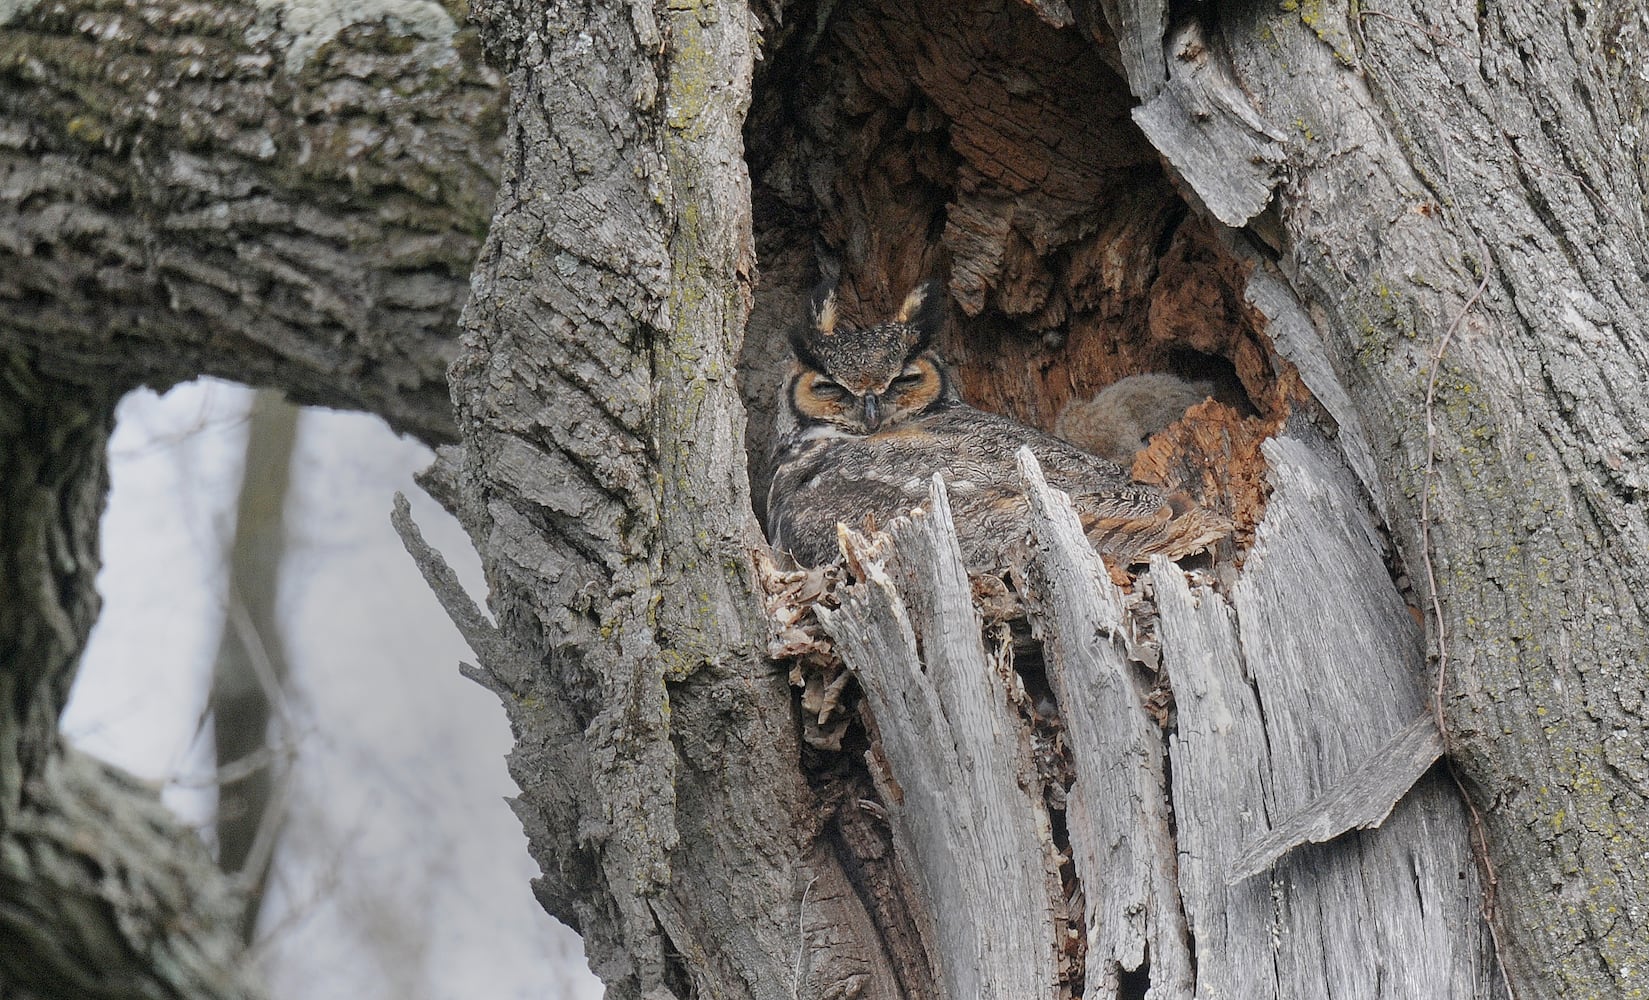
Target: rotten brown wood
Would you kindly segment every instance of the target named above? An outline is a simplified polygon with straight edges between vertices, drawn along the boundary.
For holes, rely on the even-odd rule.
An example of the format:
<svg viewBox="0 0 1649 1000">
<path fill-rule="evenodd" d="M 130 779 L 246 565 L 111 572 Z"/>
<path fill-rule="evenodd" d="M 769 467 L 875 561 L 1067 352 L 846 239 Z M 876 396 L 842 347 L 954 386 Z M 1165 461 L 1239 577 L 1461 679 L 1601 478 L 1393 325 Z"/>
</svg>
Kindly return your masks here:
<svg viewBox="0 0 1649 1000">
<path fill-rule="evenodd" d="M 940 337 L 940 352 L 958 367 L 963 396 L 976 405 L 1049 430 L 1063 406 L 1128 374 L 1161 370 L 1224 378 L 1270 420 L 1286 412 L 1262 336 L 1263 320 L 1241 299 L 1248 264 L 1222 246 L 1214 227 L 1186 210 L 1129 114 L 1134 98 L 1102 48 L 1046 10 L 1003 0 L 974 6 L 873 3 L 844 6 L 817 35 L 798 31 L 775 57 L 797 81 L 780 78 L 755 101 L 748 130 L 763 278 L 741 360 L 746 404 L 752 414 L 753 478 L 758 496 L 765 493 L 765 452 L 772 400 L 785 358 L 784 334 L 817 276 L 814 266 L 839 270 L 842 317 L 851 323 L 885 315 L 917 280 L 946 277 L 952 300 L 951 321 Z"/>
</svg>

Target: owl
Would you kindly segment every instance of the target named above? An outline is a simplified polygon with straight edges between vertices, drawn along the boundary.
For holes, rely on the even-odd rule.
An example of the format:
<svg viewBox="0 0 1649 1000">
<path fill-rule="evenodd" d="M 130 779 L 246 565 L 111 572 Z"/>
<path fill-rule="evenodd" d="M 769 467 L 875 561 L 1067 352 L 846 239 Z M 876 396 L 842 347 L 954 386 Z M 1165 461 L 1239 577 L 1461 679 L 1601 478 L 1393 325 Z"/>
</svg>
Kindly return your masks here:
<svg viewBox="0 0 1649 1000">
<path fill-rule="evenodd" d="M 774 547 L 805 567 L 825 564 L 837 558 L 837 523 L 863 529 L 868 521 L 881 526 L 925 503 L 932 473 L 944 474 L 964 559 L 971 572 L 1002 569 L 1010 546 L 1025 535 L 1028 504 L 1019 482 L 1015 452 L 1029 444 L 1050 484 L 1070 495 L 1089 539 L 1099 550 L 1127 564 L 1161 553 L 1174 559 L 1203 548 L 1230 530 L 1224 519 L 1194 508 L 1176 514 L 1160 491 L 1132 482 L 1121 466 L 1011 419 L 963 403 L 948 369 L 931 346 L 944 317 L 945 300 L 938 284 L 929 282 L 911 292 L 887 322 L 855 330 L 838 323 L 835 290 L 827 285 L 814 293 L 806 319 L 790 336 L 793 359 L 778 410 L 773 473 L 768 500 L 768 536 Z"/>
<path fill-rule="evenodd" d="M 1091 400 L 1072 400 L 1059 414 L 1055 427 L 1056 435 L 1086 450 L 1120 463 L 1131 463 L 1135 454 L 1145 446 L 1150 437 L 1182 418 L 1189 408 L 1206 400 L 1214 390 L 1211 382 L 1187 380 L 1168 373 L 1145 373 L 1126 377 L 1108 386 Z"/>
</svg>

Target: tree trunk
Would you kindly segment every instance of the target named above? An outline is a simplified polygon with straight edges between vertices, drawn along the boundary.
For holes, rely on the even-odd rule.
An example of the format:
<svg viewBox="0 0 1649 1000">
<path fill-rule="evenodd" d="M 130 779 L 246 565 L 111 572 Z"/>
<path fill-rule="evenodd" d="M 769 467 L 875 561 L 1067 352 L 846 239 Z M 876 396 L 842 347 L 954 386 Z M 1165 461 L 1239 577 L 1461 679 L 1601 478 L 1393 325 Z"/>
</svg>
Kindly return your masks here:
<svg viewBox="0 0 1649 1000">
<path fill-rule="evenodd" d="M 1301 700 L 1298 674 L 1255 692 L 1273 741 L 1264 803 L 1274 825 L 1348 779 L 1429 709 L 1409 605 L 1443 610 L 1426 618 L 1435 660 L 1453 637 L 1446 733 L 1488 829 L 1488 859 L 1527 873 L 1498 883 L 1492 914 L 1512 969 L 1531 992 L 1619 992 L 1641 934 L 1628 929 L 1638 890 L 1617 848 L 1641 805 L 1635 694 L 1615 701 L 1614 684 L 1642 685 L 1604 663 L 1642 658 L 1642 629 L 1575 620 L 1583 610 L 1529 601 L 1515 618 L 1467 610 L 1616 539 L 1601 570 L 1624 589 L 1642 518 L 1632 459 L 1642 414 L 1632 393 L 1588 391 L 1586 439 L 1609 444 L 1589 465 L 1553 394 L 1527 423 L 1489 415 L 1521 405 L 1532 384 L 1486 356 L 1480 311 L 1454 330 L 1427 420 L 1430 359 L 1463 310 L 1490 310 L 1532 342 L 1517 366 L 1542 355 L 1537 317 L 1564 316 L 1602 332 L 1639 278 L 1627 260 L 1589 264 L 1602 286 L 1561 308 L 1508 310 L 1497 293 L 1477 297 L 1480 196 L 1447 190 L 1443 157 L 1416 165 L 1418 135 L 1484 119 L 1481 109 L 1440 117 L 1421 82 L 1475 57 L 1498 82 L 1479 102 L 1510 109 L 1524 101 L 1504 54 L 1541 45 L 1592 94 L 1633 106 L 1636 83 L 1591 62 L 1596 33 L 1623 31 L 1618 18 L 1566 33 L 1575 14 L 1529 11 L 1430 35 L 1403 11 L 1365 12 L 1359 24 L 1322 9 L 1196 8 L 1169 27 L 1165 5 L 923 6 L 866 4 L 760 11 L 767 58 L 752 80 L 710 40 L 746 32 L 739 6 L 680 9 L 661 25 L 649 13 L 479 7 L 485 36 L 510 67 L 518 170 L 506 187 L 549 184 L 549 195 L 506 197 L 484 260 L 455 387 L 469 450 L 464 483 L 471 525 L 500 584 L 502 626 L 563 693 L 552 753 L 584 758 L 585 776 L 540 806 L 544 774 L 517 752 L 548 902 L 586 927 L 598 967 L 623 997 L 686 984 L 654 950 L 688 956 L 699 992 L 760 996 L 776 983 L 718 933 L 687 932 L 674 893 L 707 877 L 682 846 L 709 835 L 723 858 L 747 858 L 753 842 L 742 821 L 688 833 L 683 778 L 699 745 L 782 753 L 783 744 L 725 739 L 750 709 L 715 688 L 719 670 L 753 670 L 740 534 L 744 484 L 720 485 L 744 457 L 737 433 L 703 433 L 737 405 L 723 374 L 749 261 L 727 207 L 742 197 L 735 140 L 700 117 L 709 93 L 725 108 L 752 102 L 744 137 L 761 278 L 743 348 L 755 493 L 765 488 L 761 440 L 785 325 L 819 266 L 840 276 L 848 316 L 881 313 L 919 277 L 944 272 L 963 314 L 943 338 L 971 399 L 1046 426 L 1067 399 L 1134 370 L 1207 366 L 1235 381 L 1258 416 L 1238 423 L 1205 478 L 1239 521 L 1239 542 L 1277 538 L 1221 577 L 1239 649 L 1323 676 L 1321 697 Z M 1274 995 L 1496 995 L 1501 988 L 1487 940 L 1468 917 L 1479 904 L 1467 810 L 1431 778 L 1389 820 L 1397 830 L 1340 842 L 1285 864 L 1268 895 L 1185 870 L 1178 885 L 1200 963 L 1175 965 L 1137 943 L 1089 960 L 1088 995 L 1213 990 L 1219 965 L 1200 933 L 1247 906 L 1230 935 L 1291 934 Z M 967 988 L 979 935 L 952 935 L 945 902 L 916 828 L 892 825 L 893 866 L 875 871 L 839 831 L 833 842 L 875 931 L 854 941 L 858 918 L 837 921 L 833 951 L 890 958 L 896 982 L 806 978 L 800 991 L 933 996 Z M 819 863 L 799 863 L 811 827 L 798 818 L 794 773 L 769 768 L 761 794 L 800 837 L 796 855 L 772 850 L 747 884 L 789 884 L 790 898 L 693 894 L 702 910 L 739 913 L 736 937 L 810 926 L 802 905 Z M 1364 501 L 1399 543 L 1388 573 L 1376 530 L 1282 526 L 1330 496 L 1349 525 Z M 1395 909 L 1406 840 L 1436 846 L 1422 894 L 1436 925 Z M 1176 776 L 1172 793 L 1180 837 L 1209 843 L 1241 796 L 1198 807 Z M 1642 206 L 1627 150 L 1585 172 L 1637 220 Z M 1642 371 L 1641 340 L 1625 320 L 1592 339 L 1621 355 L 1589 379 Z M 667 610 L 696 602 L 718 620 L 684 655 Z M 1352 895 L 1308 876 L 1371 851 L 1367 883 Z M 1547 613 L 1570 616 L 1535 631 L 1586 638 L 1587 664 L 1563 641 L 1536 655 L 1526 624 Z M 1353 585 L 1331 589 L 1310 570 L 1336 536 Z M 1576 270 L 1553 243 L 1552 259 L 1525 257 L 1505 284 Z M 1573 740 L 1519 701 L 1542 689 L 1548 719 L 1558 707 L 1555 683 L 1568 692 Z M 683 256 L 707 223 L 729 226 L 733 255 Z M 877 717 L 889 770 L 918 769 L 922 741 L 893 743 Z M 1523 162 L 1487 129 L 1468 169 Z M 1553 920 L 1549 888 L 1592 881 L 1588 902 Z M 1383 975 L 1411 958 L 1416 934 L 1434 948 L 1415 980 Z M 1593 806 L 1578 833 L 1550 822 L 1583 792 Z M 803 773 L 831 808 L 820 772 L 857 766 L 804 755 Z M 1229 751 L 1182 734 L 1183 768 Z M 1473 580 L 1460 576 L 1492 549 L 1516 561 Z M 1147 453 L 1179 486 L 1198 463 Z M 546 732 L 536 697 L 515 711 L 519 728 Z M 1572 451 L 1562 475 L 1511 474 Z M 1325 644 L 1313 622 L 1368 623 Z M 1264 479 L 1299 501 L 1266 510 Z M 1512 792 L 1513 775 L 1539 771 L 1542 791 Z M 1500 663 L 1517 663 L 1522 684 L 1489 683 Z M 1635 254 L 1635 231 L 1615 213 L 1620 249 Z M 695 306 L 734 303 L 707 330 Z M 1495 224 L 1495 246 L 1539 246 Z M 704 162 L 722 165 L 721 187 L 697 185 Z M 1149 933 L 1159 949 L 1179 935 L 1171 918 Z M 1257 438 L 1288 426 L 1289 439 L 1260 453 Z M 1535 181 L 1561 181 L 1555 147 Z M 1483 753 L 1483 738 L 1513 738 L 1503 757 Z M 1584 525 L 1564 552 L 1531 556 Z M 1514 174 L 1486 189 L 1502 197 L 1521 189 Z M 1535 769 L 1529 755 L 1569 746 Z M 685 338 L 702 351 L 682 370 Z M 1532 107 L 1518 135 L 1540 132 Z M 1636 607 L 1625 589 L 1603 604 Z"/>
<path fill-rule="evenodd" d="M 462 448 L 430 480 L 453 502 L 483 553 L 497 627 L 447 593 L 518 733 L 519 810 L 543 874 L 539 898 L 583 935 L 614 997 L 964 997 L 970 990 L 1117 996 L 1503 996 L 1480 905 L 1519 996 L 1626 996 L 1643 967 L 1646 346 L 1642 78 L 1647 23 L 1629 4 L 1474 8 L 1064 0 L 967 4 L 473 4 L 490 57 L 509 78 L 506 170 L 452 374 Z M 456 302 L 457 271 L 431 257 L 427 300 L 399 290 L 401 198 L 358 211 L 374 182 L 427 192 L 394 156 L 376 181 L 345 191 L 335 164 L 316 180 L 278 129 L 272 161 L 255 122 L 292 111 L 302 136 L 318 109 L 306 65 L 352 75 L 351 55 L 325 46 L 284 73 L 272 61 L 173 79 L 183 108 L 275 87 L 255 116 L 114 112 L 102 88 L 133 79 L 128 33 L 259 39 L 249 10 L 131 19 L 27 12 L 4 81 L 6 345 L 85 385 L 210 370 L 374 408 L 438 441 L 450 433 L 430 388 L 441 354 L 437 317 L 385 335 L 397 302 Z M 1207 571 L 1193 577 L 1160 563 L 1122 598 L 1081 553 L 1036 536 L 1023 581 L 1037 640 L 988 605 L 975 648 L 938 540 L 867 550 L 818 619 L 843 630 L 832 649 L 794 602 L 830 585 L 809 578 L 769 602 L 789 622 L 769 660 L 757 524 L 783 334 L 820 270 L 839 278 L 849 321 L 885 312 L 920 277 L 945 277 L 956 314 L 940 340 L 976 404 L 1050 427 L 1060 408 L 1127 373 L 1180 371 L 1221 385 L 1135 462 L 1135 472 L 1231 514 L 1238 530 Z M 1436 745 L 1416 721 L 1441 690 L 1443 733 L 1468 801 L 1434 773 L 1385 815 Z M 873 623 L 945 607 L 945 654 Z M 51 55 L 99 43 L 129 55 L 65 76 Z M 287 226 L 328 241 L 329 256 L 261 247 Z M 35 691 L 62 682 L 76 642 L 33 674 Z M 392 62 L 396 28 L 344 34 Z M 403 66 L 397 79 L 472 80 Z M 799 721 L 783 671 L 806 684 Z M 41 125 L 21 112 L 23 94 L 49 112 Z"/>
</svg>

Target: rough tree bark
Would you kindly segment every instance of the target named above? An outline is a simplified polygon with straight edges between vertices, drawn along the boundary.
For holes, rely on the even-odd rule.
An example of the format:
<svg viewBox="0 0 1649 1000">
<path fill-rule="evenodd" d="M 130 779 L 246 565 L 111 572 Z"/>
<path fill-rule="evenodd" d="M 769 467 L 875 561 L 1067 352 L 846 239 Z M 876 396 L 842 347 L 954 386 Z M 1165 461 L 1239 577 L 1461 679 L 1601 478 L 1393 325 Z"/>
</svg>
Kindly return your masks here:
<svg viewBox="0 0 1649 1000">
<path fill-rule="evenodd" d="M 577 926 L 614 997 L 955 996 L 987 981 L 1103 996 L 1495 996 L 1502 986 L 1474 907 L 1489 890 L 1502 959 L 1521 996 L 1630 996 L 1649 960 L 1645 926 L 1645 597 L 1649 342 L 1635 306 L 1645 301 L 1644 14 L 1631 4 L 1333 5 L 979 0 L 969 4 L 495 3 L 471 11 L 510 91 L 505 173 L 451 377 L 462 451 L 448 451 L 430 484 L 455 505 L 487 562 L 496 626 L 451 600 L 519 734 L 511 765 L 547 908 Z M 1026 576 L 1046 661 L 1021 660 L 1018 684 L 1044 684 L 1075 754 L 1069 801 L 1050 793 L 1000 830 L 1048 810 L 1047 908 L 943 883 L 930 842 L 990 865 L 900 788 L 901 775 L 955 775 L 907 733 L 869 741 L 898 703 L 874 672 L 904 655 L 856 653 L 872 727 L 837 750 L 807 744 L 781 670 L 765 658 L 753 497 L 765 490 L 765 438 L 782 332 L 819 267 L 840 275 L 848 316 L 878 313 L 919 277 L 946 275 L 958 313 L 942 340 L 972 401 L 1047 427 L 1065 401 L 1133 371 L 1167 368 L 1218 377 L 1238 405 L 1208 404 L 1135 463 L 1135 472 L 1211 496 L 1237 517 L 1238 536 L 1205 577 L 1152 568 L 1156 654 L 1104 610 L 1048 594 L 1099 571 L 1036 555 Z M 0 336 L 18 379 L 105 387 L 84 426 L 105 427 L 112 394 L 131 382 L 214 370 L 380 411 L 436 441 L 453 433 L 429 390 L 467 251 L 437 260 L 373 251 L 413 214 L 355 208 L 360 192 L 291 152 L 334 104 L 306 105 L 312 64 L 361 80 L 343 47 L 289 67 L 246 7 L 134 18 L 92 3 L 24 13 L 3 65 L 7 191 Z M 1424 777 L 1379 829 L 1293 850 L 1259 879 L 1229 881 L 1243 839 L 1312 809 L 1371 757 L 1404 747 L 1440 673 L 1447 747 L 1478 815 L 1498 884 L 1479 881 L 1468 809 L 1440 774 Z M 4 661 L 23 785 L 57 759 L 49 733 L 83 625 L 90 612 L 84 559 L 74 585 L 4 607 L 39 644 Z M 982 968 L 978 914 L 939 911 L 948 899 L 995 899 L 1031 938 L 1028 973 Z M 63 445 L 82 504 L 50 511 L 86 555 L 102 439 L 94 432 Z M 149 65 L 127 43 L 170 34 L 194 40 L 155 47 L 188 114 L 107 96 Z M 297 132 L 260 131 L 257 117 L 198 113 L 249 76 Z M 196 75 L 166 53 L 220 52 L 244 40 L 263 53 Z M 1155 790 L 1173 810 L 1122 819 L 1095 805 Z M 126 55 L 71 74 L 51 54 L 102 44 Z M 1167 733 L 1150 728 L 1163 704 L 1138 662 L 1155 657 L 1173 690 Z M 385 23 L 353 35 L 393 64 L 406 28 Z M 269 235 L 289 227 L 327 245 L 325 265 Z M 19 456 L 54 454 L 42 431 L 13 420 Z M 399 303 L 426 303 L 429 323 L 389 337 Z M 395 260 L 427 262 L 438 277 L 406 293 Z M 7 509 L 6 558 L 37 536 Z M 985 744 L 1003 768 L 1027 767 L 1009 740 Z M 1097 678 L 1106 698 L 1081 705 L 1070 677 Z M 34 984 L 61 982 L 13 958 L 5 973 Z M 1027 782 L 1070 780 L 1044 753 Z M 1044 869 L 1017 854 L 1020 890 Z M 486 116 L 454 110 L 458 132 Z M 1107 774 L 1109 752 L 1137 770 Z"/>
</svg>

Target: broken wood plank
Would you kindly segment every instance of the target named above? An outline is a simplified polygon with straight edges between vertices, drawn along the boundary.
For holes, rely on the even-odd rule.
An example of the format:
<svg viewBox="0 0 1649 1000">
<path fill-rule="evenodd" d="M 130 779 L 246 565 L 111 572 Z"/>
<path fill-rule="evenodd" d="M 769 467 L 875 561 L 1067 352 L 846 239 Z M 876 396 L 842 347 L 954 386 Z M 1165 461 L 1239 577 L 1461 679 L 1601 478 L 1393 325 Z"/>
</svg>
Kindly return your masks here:
<svg viewBox="0 0 1649 1000">
<path fill-rule="evenodd" d="M 1501 995 L 1463 808 L 1451 789 L 1433 774 L 1422 779 L 1377 830 L 1349 832 L 1331 843 L 1299 847 L 1280 858 L 1267 879 L 1227 886 L 1224 875 L 1243 843 L 1340 786 L 1424 710 L 1424 664 L 1419 632 L 1390 579 L 1378 534 L 1356 479 L 1328 441 L 1304 425 L 1264 445 L 1273 494 L 1230 602 L 1206 586 L 1189 590 L 1173 566 L 1153 566 L 1164 662 L 1174 686 L 1179 720 L 1172 755 L 1175 813 L 1181 840 L 1181 888 L 1198 940 L 1198 997 L 1239 996 L 1285 1000 L 1406 997 L 1490 998 Z M 1267 955 L 1276 977 L 1247 965 L 1257 953 Z M 1229 960 L 1216 959 L 1206 940 L 1224 941 Z"/>
<path fill-rule="evenodd" d="M 1192 996 L 1192 974 L 1185 927 L 1175 884 L 1175 847 L 1168 820 L 1162 732 L 1144 708 L 1151 680 L 1127 653 L 1130 637 L 1121 595 L 1083 533 L 1067 497 L 1049 488 L 1030 449 L 1021 447 L 1018 460 L 1029 498 L 1032 551 L 1027 568 L 1032 626 L 1043 641 L 1047 672 L 1066 730 L 1077 777 L 1068 798 L 1067 821 L 1074 861 L 1085 895 L 1087 934 L 1087 998 L 1106 1000 L 1120 995 L 1124 973 L 1148 968 L 1152 997 L 1164 1000 Z"/>
<path fill-rule="evenodd" d="M 1425 714 L 1397 733 L 1353 774 L 1295 814 L 1274 826 L 1270 832 L 1250 842 L 1231 862 L 1225 879 L 1231 884 L 1265 871 L 1292 848 L 1312 843 L 1326 843 L 1352 830 L 1377 828 L 1445 750 L 1433 716 Z"/>
<path fill-rule="evenodd" d="M 1168 21 L 1168 0 L 1100 0 L 1100 8 L 1108 25 L 1115 36 L 1128 84 L 1135 97 L 1143 101 L 1152 97 L 1162 88 L 1167 72 L 1163 51 L 1163 41 Z"/>
<path fill-rule="evenodd" d="M 1278 972 L 1272 962 L 1253 960 L 1272 951 L 1277 923 L 1271 884 L 1257 880 L 1229 887 L 1223 877 L 1232 856 L 1246 837 L 1265 826 L 1268 781 L 1266 735 L 1260 706 L 1245 674 L 1235 619 L 1228 604 L 1208 586 L 1190 587 L 1184 574 L 1167 559 L 1152 560 L 1150 580 L 1158 611 L 1158 637 L 1174 691 L 1177 721 L 1169 741 L 1174 811 L 1178 822 L 1179 884 L 1188 927 L 1197 949 L 1197 998 L 1238 997 L 1248 1000 L 1275 1000 L 1279 997 Z"/>
<path fill-rule="evenodd" d="M 1333 368 L 1324 339 L 1294 291 L 1259 254 L 1234 234 L 1228 243 L 1236 254 L 1253 256 L 1255 264 L 1244 288 L 1244 300 L 1265 315 L 1267 331 L 1278 353 L 1294 365 L 1306 387 L 1335 421 L 1340 449 L 1384 518 L 1389 512 L 1369 440 L 1358 411 Z"/>
<path fill-rule="evenodd" d="M 862 686 L 879 748 L 870 765 L 879 778 L 900 864 L 911 874 L 924 913 L 931 915 L 936 970 L 950 998 L 1053 996 L 1057 975 L 1053 902 L 1058 894 L 1058 875 L 1050 853 L 1049 825 L 1023 725 L 1010 701 L 1010 677 L 1001 676 L 987 655 L 942 480 L 935 474 L 927 510 L 894 521 L 886 535 L 871 542 L 847 533 L 843 548 L 861 580 L 845 590 L 840 609 L 816 608 L 818 618 Z"/>
</svg>

